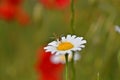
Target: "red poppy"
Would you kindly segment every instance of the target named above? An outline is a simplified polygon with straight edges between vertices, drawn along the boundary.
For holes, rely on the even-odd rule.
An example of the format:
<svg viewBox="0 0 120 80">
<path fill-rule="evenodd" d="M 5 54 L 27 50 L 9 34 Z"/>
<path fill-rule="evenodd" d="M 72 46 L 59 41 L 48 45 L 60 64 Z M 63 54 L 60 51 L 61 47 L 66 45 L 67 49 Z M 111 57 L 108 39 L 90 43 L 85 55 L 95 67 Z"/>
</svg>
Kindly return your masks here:
<svg viewBox="0 0 120 80">
<path fill-rule="evenodd" d="M 0 20 L 1 18 L 7 20 L 11 20 L 15 18 L 16 8 L 12 5 L 7 3 L 3 3 L 5 4 L 0 5 Z"/>
<path fill-rule="evenodd" d="M 70 0 L 39 0 L 42 5 L 46 8 L 51 9 L 60 9 L 58 10 L 63 9 L 67 8 L 70 4 Z"/>
<path fill-rule="evenodd" d="M 25 25 L 29 23 L 30 21 L 28 14 L 23 10 L 24 9 L 19 8 L 16 15 L 16 19 L 21 25 Z"/>
<path fill-rule="evenodd" d="M 49 75 L 51 74 L 45 75 L 44 74 L 41 76 L 42 77 L 38 79 L 41 80 L 62 80 L 60 74 L 58 75 L 59 74 Z"/>
<path fill-rule="evenodd" d="M 60 64 L 54 64 L 53 61 L 52 63 L 50 59 L 52 55 L 50 52 L 45 52 L 45 49 L 44 51 L 43 47 L 39 49 L 38 54 L 38 58 L 36 66 L 36 71 L 37 69 L 38 74 L 41 74 L 41 76 L 40 80 L 61 80 L 61 73 L 62 75 L 64 65 L 59 63 Z"/>
<path fill-rule="evenodd" d="M 2 0 L 1 4 L 0 5 L 0 19 L 5 19 L 3 20 L 9 21 L 15 19 L 22 25 L 24 25 L 28 24 L 30 19 L 29 18 L 28 14 L 21 8 L 21 4 L 19 4 L 23 1 L 21 0 Z"/>
<path fill-rule="evenodd" d="M 24 1 L 22 0 L 6 0 L 6 2 L 7 2 L 14 5 L 19 5 Z"/>
</svg>

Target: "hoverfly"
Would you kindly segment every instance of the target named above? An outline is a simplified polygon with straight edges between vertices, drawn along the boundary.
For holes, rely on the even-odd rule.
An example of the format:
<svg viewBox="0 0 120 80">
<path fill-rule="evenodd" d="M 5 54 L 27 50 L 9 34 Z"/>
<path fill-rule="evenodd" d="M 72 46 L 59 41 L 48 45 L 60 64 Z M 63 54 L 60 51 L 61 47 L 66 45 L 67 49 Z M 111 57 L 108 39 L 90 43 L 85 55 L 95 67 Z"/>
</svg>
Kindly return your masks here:
<svg viewBox="0 0 120 80">
<path fill-rule="evenodd" d="M 49 38 L 55 39 L 61 41 L 61 36 L 62 38 L 63 34 L 59 35 L 55 33 L 53 33 L 53 36 L 55 37 L 51 37 Z"/>
</svg>

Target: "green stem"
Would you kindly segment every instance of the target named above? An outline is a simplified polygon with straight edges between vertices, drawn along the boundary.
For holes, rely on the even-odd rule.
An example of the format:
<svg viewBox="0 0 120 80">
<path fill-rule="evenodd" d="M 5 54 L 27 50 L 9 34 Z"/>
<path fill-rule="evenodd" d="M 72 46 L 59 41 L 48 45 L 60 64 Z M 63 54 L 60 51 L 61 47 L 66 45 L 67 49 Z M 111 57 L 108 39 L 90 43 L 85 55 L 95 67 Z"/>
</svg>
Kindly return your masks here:
<svg viewBox="0 0 120 80">
<path fill-rule="evenodd" d="M 97 74 L 97 80 L 101 80 L 99 78 L 99 71 Z"/>
<path fill-rule="evenodd" d="M 75 34 L 75 25 L 74 27 L 75 23 L 75 13 L 74 4 L 74 0 L 71 0 L 71 26 L 72 34 Z M 75 75 L 77 74 L 75 74 L 74 61 L 74 52 L 72 55 L 72 60 L 71 64 L 72 70 L 72 80 L 75 80 Z"/>
<path fill-rule="evenodd" d="M 71 27 L 72 33 L 75 33 L 74 22 L 75 24 L 75 15 L 74 4 L 74 0 L 71 0 Z"/>
<path fill-rule="evenodd" d="M 75 76 L 76 74 L 74 66 L 74 52 L 72 55 L 72 63 L 71 61 L 72 73 L 73 74 L 72 77 L 73 75 L 72 80 L 76 80 Z"/>
<path fill-rule="evenodd" d="M 65 71 L 66 77 L 65 76 L 66 80 L 68 80 L 68 54 L 65 54 L 66 66 L 66 73 Z"/>
</svg>

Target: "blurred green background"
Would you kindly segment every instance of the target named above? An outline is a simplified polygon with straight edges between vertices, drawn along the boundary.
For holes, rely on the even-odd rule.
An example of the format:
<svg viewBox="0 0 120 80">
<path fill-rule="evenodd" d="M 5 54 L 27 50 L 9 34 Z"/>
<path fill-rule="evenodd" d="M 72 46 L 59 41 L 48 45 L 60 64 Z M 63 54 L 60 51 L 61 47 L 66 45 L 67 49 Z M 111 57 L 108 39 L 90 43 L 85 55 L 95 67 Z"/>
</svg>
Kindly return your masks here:
<svg viewBox="0 0 120 80">
<path fill-rule="evenodd" d="M 81 51 L 81 59 L 75 64 L 76 70 L 77 75 L 76 76 L 77 80 L 97 80 L 97 73 L 99 72 L 100 76 L 100 80 L 120 80 L 120 33 L 115 32 L 115 25 L 120 25 L 120 18 L 119 20 L 120 14 L 120 0 L 76 0 L 75 7 L 76 12 L 74 13 L 76 14 L 75 19 L 75 30 L 75 34 L 78 36 L 83 36 L 87 41 L 86 48 Z M 48 43 L 47 42 L 52 40 L 54 40 L 50 38 L 53 37 L 53 33 L 55 33 L 59 35 L 63 34 L 64 35 L 69 34 L 71 33 L 70 24 L 70 9 L 64 10 L 63 11 L 55 10 L 42 9 L 40 14 L 40 18 L 36 21 L 33 16 L 33 12 L 34 6 L 39 2 L 32 0 L 26 0 L 26 1 L 23 6 L 30 15 L 31 22 L 30 24 L 26 26 L 22 26 L 15 21 L 11 22 L 7 22 L 3 20 L 0 20 L 0 80 L 37 80 L 37 75 L 35 70 L 34 67 L 36 60 L 36 53 L 40 46 L 41 46 Z"/>
</svg>

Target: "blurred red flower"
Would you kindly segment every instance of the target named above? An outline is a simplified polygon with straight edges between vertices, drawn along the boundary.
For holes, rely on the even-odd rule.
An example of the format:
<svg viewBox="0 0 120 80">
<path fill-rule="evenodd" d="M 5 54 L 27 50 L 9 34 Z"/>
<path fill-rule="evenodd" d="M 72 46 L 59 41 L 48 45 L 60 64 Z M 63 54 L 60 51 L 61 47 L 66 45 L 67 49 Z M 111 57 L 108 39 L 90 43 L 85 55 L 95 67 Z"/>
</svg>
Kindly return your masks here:
<svg viewBox="0 0 120 80">
<path fill-rule="evenodd" d="M 61 75 L 63 71 L 64 65 L 59 63 L 60 64 L 54 64 L 53 61 L 52 63 L 50 59 L 52 55 L 50 52 L 45 52 L 45 49 L 44 51 L 43 47 L 39 49 L 38 54 L 38 61 L 37 59 L 36 69 L 39 75 L 37 76 L 39 76 L 39 80 L 62 80 L 61 77 Z M 40 76 L 41 74 L 41 78 Z"/>
<path fill-rule="evenodd" d="M 46 8 L 51 9 L 57 9 L 61 10 L 67 8 L 70 4 L 70 0 L 39 0 L 42 5 Z"/>
<path fill-rule="evenodd" d="M 19 5 L 24 1 L 22 0 L 7 0 L 5 1 L 13 5 Z"/>
<path fill-rule="evenodd" d="M 16 19 L 21 25 L 25 25 L 29 23 L 30 21 L 30 19 L 28 15 L 24 10 L 20 8 L 19 10 L 18 8 L 18 11 L 16 15 Z"/>
<path fill-rule="evenodd" d="M 7 3 L 3 3 L 5 4 L 0 5 L 0 19 L 11 20 L 15 18 L 16 9 L 17 8 L 12 5 Z"/>
<path fill-rule="evenodd" d="M 7 20 L 5 21 L 10 21 L 14 19 L 18 21 L 21 25 L 25 25 L 29 23 L 30 21 L 28 14 L 22 9 L 21 4 L 23 0 L 2 0 L 0 6 L 0 19 Z"/>
</svg>

